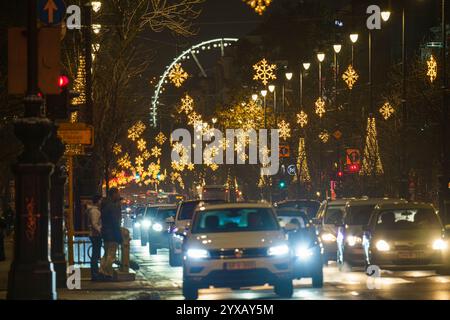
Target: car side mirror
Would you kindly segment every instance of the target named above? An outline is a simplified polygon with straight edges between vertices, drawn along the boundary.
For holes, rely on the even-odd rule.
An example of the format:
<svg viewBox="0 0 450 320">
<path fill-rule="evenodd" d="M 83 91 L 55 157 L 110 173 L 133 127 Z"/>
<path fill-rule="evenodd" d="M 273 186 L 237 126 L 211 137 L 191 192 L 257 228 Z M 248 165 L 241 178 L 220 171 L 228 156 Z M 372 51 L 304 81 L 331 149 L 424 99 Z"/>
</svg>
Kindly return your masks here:
<svg viewBox="0 0 450 320">
<path fill-rule="evenodd" d="M 298 225 L 290 223 L 287 223 L 284 228 L 284 229 L 286 232 L 290 232 L 294 231 L 298 229 Z"/>
</svg>

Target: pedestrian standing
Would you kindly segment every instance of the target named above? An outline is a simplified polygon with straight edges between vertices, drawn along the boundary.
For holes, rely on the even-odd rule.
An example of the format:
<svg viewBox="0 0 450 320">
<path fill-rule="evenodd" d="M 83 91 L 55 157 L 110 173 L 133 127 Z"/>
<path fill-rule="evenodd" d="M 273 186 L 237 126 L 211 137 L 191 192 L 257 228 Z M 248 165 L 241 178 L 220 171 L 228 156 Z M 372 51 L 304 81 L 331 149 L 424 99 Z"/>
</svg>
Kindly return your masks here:
<svg viewBox="0 0 450 320">
<path fill-rule="evenodd" d="M 90 239 L 92 247 L 91 262 L 90 260 L 91 270 L 91 277 L 92 281 L 100 280 L 99 271 L 99 262 L 101 254 L 102 240 L 102 227 L 100 206 L 102 197 L 99 195 L 95 195 L 92 199 L 92 205 L 88 204 L 87 208 L 87 212 L 89 225 Z"/>
<path fill-rule="evenodd" d="M 118 247 L 118 245 L 122 243 L 121 226 L 121 199 L 119 191 L 117 188 L 111 188 L 108 193 L 108 197 L 102 203 L 101 209 L 102 231 L 102 236 L 105 247 L 105 253 L 101 261 L 100 271 L 101 277 L 105 280 L 112 280 L 114 271 L 112 266 L 116 258 L 116 254 Z"/>
<path fill-rule="evenodd" d="M 4 215 L 0 215 L 0 261 L 5 261 L 6 258 L 5 255 L 4 239 L 6 234 L 6 219 L 2 216 Z"/>
</svg>

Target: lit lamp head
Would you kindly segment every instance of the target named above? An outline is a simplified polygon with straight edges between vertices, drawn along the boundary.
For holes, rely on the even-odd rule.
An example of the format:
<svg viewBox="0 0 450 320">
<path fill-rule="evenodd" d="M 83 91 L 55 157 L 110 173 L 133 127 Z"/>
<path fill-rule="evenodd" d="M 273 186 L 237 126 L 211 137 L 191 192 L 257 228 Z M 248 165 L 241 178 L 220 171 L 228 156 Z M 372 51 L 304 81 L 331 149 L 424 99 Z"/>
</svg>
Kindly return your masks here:
<svg viewBox="0 0 450 320">
<path fill-rule="evenodd" d="M 351 33 L 353 34 L 349 34 L 351 35 L 349 36 L 352 43 L 356 43 L 358 40 L 359 35 L 356 33 Z"/>
<path fill-rule="evenodd" d="M 275 85 L 272 84 L 268 86 L 269 91 L 272 93 L 275 91 Z"/>
<path fill-rule="evenodd" d="M 389 10 L 386 10 L 381 12 L 381 17 L 384 22 L 387 22 L 389 20 L 391 13 Z"/>
<path fill-rule="evenodd" d="M 98 12 L 100 11 L 102 4 L 100 1 L 92 1 L 91 3 L 93 11 L 97 13 Z"/>
<path fill-rule="evenodd" d="M 323 62 L 325 58 L 325 54 L 323 52 L 319 52 L 318 54 L 317 52 L 317 58 L 319 62 Z"/>
<path fill-rule="evenodd" d="M 286 72 L 285 75 L 286 79 L 289 81 L 292 79 L 293 75 L 293 73 L 291 72 Z"/>
<path fill-rule="evenodd" d="M 252 94 L 252 100 L 255 101 L 258 99 L 258 95 L 256 94 Z"/>
<path fill-rule="evenodd" d="M 333 49 L 336 54 L 339 54 L 342 48 L 342 45 L 340 44 L 335 44 L 334 46 L 333 44 Z"/>
<path fill-rule="evenodd" d="M 267 90 L 261 90 L 261 95 L 264 97 L 268 96 L 267 95 Z"/>
<path fill-rule="evenodd" d="M 310 63 L 303 63 L 303 67 L 306 71 L 309 70 L 309 69 L 311 65 Z"/>
</svg>

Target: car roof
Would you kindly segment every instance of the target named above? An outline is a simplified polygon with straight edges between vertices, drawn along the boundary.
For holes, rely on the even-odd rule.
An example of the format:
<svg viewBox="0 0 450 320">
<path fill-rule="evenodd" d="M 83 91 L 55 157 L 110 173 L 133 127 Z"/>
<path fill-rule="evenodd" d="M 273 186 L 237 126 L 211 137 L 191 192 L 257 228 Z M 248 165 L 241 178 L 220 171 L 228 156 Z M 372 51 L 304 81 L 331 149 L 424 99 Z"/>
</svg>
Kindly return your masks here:
<svg viewBox="0 0 450 320">
<path fill-rule="evenodd" d="M 321 203 L 317 200 L 309 199 L 286 199 L 288 200 L 283 200 L 276 203 L 279 204 L 293 203 L 297 202 L 311 202 L 320 204 Z"/>
<path fill-rule="evenodd" d="M 177 205 L 171 204 L 167 204 L 163 206 L 158 207 L 160 208 L 158 209 L 176 209 L 177 207 Z"/>
<path fill-rule="evenodd" d="M 403 199 L 397 198 L 365 198 L 361 199 L 356 199 L 350 200 L 347 202 L 347 206 L 356 206 L 375 205 L 385 203 L 407 203 L 407 201 Z"/>
<path fill-rule="evenodd" d="M 327 202 L 328 206 L 342 205 L 344 205 L 351 199 L 337 199 L 335 200 L 327 200 L 328 204 Z"/>
<path fill-rule="evenodd" d="M 270 209 L 274 208 L 268 203 L 261 202 L 259 203 L 245 202 L 240 202 L 238 203 L 230 203 L 212 204 L 204 203 L 206 204 L 202 207 L 206 208 L 203 210 L 211 210 L 230 209 L 234 209 L 255 208 L 263 208 Z M 198 208 L 197 207 L 196 211 L 203 211 Z"/>
<path fill-rule="evenodd" d="M 429 203 L 419 202 L 407 202 L 405 203 L 381 203 L 376 206 L 376 209 L 381 210 L 392 210 L 411 209 L 431 209 L 435 211 L 435 209 L 433 205 Z"/>
</svg>

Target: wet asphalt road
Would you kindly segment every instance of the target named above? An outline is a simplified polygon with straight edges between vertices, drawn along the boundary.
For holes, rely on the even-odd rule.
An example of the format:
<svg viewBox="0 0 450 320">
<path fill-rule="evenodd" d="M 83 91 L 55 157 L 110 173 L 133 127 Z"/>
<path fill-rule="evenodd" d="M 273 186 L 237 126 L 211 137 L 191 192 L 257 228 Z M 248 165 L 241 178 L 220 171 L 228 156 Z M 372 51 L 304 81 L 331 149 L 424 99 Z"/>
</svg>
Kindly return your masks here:
<svg viewBox="0 0 450 320">
<path fill-rule="evenodd" d="M 335 299 L 342 300 L 362 300 L 385 299 L 392 300 L 401 299 L 450 300 L 450 276 L 439 275 L 432 271 L 398 271 L 394 272 L 382 270 L 381 277 L 377 279 L 367 277 L 362 269 L 343 272 L 339 271 L 335 264 L 331 263 L 324 269 L 324 287 L 320 289 L 311 288 L 311 279 L 294 280 L 295 288 L 293 299 L 302 299 L 325 300 Z M 181 292 L 182 282 L 182 267 L 170 267 L 168 263 L 168 250 L 159 250 L 158 255 L 150 256 L 147 247 L 142 247 L 138 241 L 132 241 L 132 251 L 134 258 L 140 265 L 139 273 L 158 288 L 160 299 L 179 300 L 184 299 Z M 212 289 L 200 290 L 199 300 L 240 299 L 277 299 L 270 286 L 263 286 L 243 290 L 233 291 L 229 289 Z"/>
</svg>

